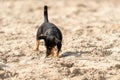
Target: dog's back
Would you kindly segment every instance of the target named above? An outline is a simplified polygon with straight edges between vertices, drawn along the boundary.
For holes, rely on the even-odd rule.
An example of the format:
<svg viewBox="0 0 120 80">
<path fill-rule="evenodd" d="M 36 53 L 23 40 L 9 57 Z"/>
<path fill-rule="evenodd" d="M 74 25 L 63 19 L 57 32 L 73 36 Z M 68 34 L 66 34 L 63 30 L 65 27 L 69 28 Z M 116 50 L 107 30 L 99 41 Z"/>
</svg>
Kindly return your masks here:
<svg viewBox="0 0 120 80">
<path fill-rule="evenodd" d="M 44 6 L 44 21 L 42 25 L 41 25 L 39 30 L 38 28 L 39 32 L 38 30 L 38 36 L 40 33 L 43 34 L 45 36 L 52 36 L 52 35 L 56 37 L 57 38 L 62 41 L 62 34 L 60 30 L 59 30 L 55 24 L 49 22 L 48 17 L 48 13 L 47 6 Z"/>
</svg>

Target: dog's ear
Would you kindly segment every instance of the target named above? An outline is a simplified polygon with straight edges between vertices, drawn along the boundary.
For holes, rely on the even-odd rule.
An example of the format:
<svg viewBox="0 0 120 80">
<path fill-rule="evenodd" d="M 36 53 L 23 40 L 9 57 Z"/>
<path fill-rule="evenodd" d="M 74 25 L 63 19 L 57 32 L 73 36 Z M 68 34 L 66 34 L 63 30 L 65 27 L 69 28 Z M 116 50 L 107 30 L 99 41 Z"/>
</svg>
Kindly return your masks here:
<svg viewBox="0 0 120 80">
<path fill-rule="evenodd" d="M 46 37 L 47 36 L 39 36 L 39 39 L 44 39 L 45 41 Z"/>
</svg>

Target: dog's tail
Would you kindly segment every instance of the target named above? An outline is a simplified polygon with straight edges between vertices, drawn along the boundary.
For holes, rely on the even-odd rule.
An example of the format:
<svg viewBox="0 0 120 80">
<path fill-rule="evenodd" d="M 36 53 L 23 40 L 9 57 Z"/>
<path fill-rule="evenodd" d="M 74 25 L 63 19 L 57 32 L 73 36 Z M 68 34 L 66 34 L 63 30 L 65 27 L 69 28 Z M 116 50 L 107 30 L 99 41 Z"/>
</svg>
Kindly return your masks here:
<svg viewBox="0 0 120 80">
<path fill-rule="evenodd" d="M 48 8 L 46 4 L 44 7 L 44 22 L 49 22 L 48 17 L 48 9 L 47 11 Z"/>
</svg>

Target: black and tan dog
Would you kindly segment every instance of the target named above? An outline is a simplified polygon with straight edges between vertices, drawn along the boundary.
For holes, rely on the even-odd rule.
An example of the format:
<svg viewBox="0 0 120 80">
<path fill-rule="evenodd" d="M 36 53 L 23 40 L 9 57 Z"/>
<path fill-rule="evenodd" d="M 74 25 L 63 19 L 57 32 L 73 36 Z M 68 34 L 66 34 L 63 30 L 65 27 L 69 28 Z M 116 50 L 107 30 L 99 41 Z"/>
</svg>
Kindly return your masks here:
<svg viewBox="0 0 120 80">
<path fill-rule="evenodd" d="M 62 35 L 61 31 L 57 28 L 57 26 L 52 23 L 49 22 L 48 17 L 48 11 L 47 10 L 48 8 L 45 4 L 44 9 L 44 21 L 42 25 L 40 26 L 39 26 L 36 36 L 36 44 L 35 51 L 38 51 L 39 49 L 39 44 L 40 44 L 39 40 L 43 39 L 44 40 L 47 51 L 46 52 L 46 57 L 51 56 L 49 55 L 56 57 L 60 56 L 59 55 L 59 51 L 61 50 L 62 44 Z M 57 49 L 56 53 L 55 50 L 54 52 L 55 48 L 57 48 Z"/>
</svg>

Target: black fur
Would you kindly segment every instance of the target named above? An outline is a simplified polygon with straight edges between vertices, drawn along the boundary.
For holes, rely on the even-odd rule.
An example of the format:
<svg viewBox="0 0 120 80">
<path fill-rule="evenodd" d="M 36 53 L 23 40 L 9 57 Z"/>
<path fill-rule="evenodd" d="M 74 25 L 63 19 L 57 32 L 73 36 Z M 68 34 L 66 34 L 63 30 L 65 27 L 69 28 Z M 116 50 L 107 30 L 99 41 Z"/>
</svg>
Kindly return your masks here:
<svg viewBox="0 0 120 80">
<path fill-rule="evenodd" d="M 49 53 L 54 46 L 57 46 L 58 50 L 58 54 L 61 49 L 62 45 L 62 34 L 60 30 L 59 30 L 55 24 L 49 22 L 48 17 L 48 13 L 47 8 L 49 7 L 45 6 L 44 7 L 44 21 L 42 25 L 40 26 L 39 27 L 37 32 L 36 39 L 39 40 L 43 39 L 45 41 L 45 45 L 47 50 L 46 52 L 46 56 L 47 56 L 51 55 Z"/>
</svg>

